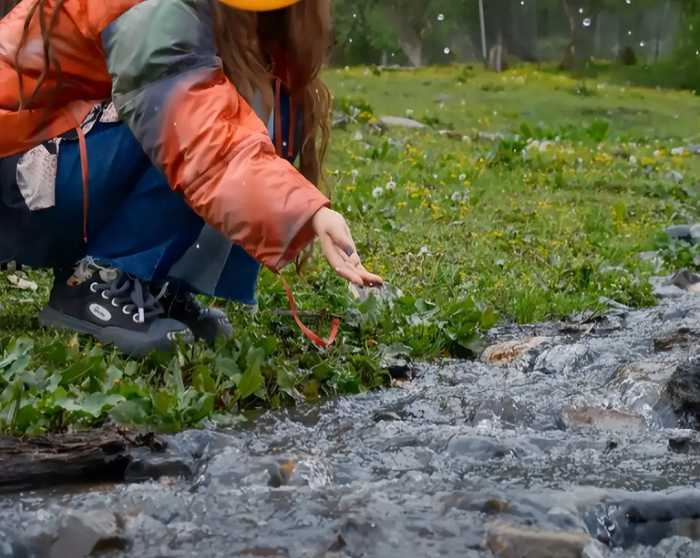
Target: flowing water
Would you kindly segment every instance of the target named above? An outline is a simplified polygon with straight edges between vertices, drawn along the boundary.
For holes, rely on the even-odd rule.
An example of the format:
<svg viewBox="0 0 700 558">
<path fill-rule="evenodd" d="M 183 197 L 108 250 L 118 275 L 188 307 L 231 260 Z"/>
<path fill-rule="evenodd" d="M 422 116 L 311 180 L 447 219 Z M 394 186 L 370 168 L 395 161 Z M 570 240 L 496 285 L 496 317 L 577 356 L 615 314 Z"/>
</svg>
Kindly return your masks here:
<svg viewBox="0 0 700 558">
<path fill-rule="evenodd" d="M 700 409 L 700 297 L 670 288 L 657 308 L 633 311 L 617 306 L 603 316 L 583 315 L 567 323 L 501 328 L 491 333 L 490 362 L 450 362 L 416 367 L 413 381 L 398 381 L 393 389 L 265 415 L 253 423 L 230 432 L 188 432 L 170 438 L 170 450 L 154 465 L 147 456 L 130 470 L 132 478 L 160 465 L 190 468 L 192 476 L 117 485 L 57 489 L 0 498 L 0 556 L 80 555 L 88 532 L 114 531 L 96 538 L 98 550 L 108 556 L 170 557 L 187 556 L 344 557 L 481 556 L 700 557 L 700 438 L 696 431 L 696 414 Z"/>
</svg>

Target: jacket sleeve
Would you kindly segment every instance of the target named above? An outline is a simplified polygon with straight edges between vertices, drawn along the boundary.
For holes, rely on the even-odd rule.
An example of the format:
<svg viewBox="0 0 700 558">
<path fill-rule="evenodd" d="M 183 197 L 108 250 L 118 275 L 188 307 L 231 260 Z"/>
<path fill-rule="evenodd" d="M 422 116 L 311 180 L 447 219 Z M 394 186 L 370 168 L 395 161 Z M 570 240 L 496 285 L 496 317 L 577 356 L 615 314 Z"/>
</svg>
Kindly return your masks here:
<svg viewBox="0 0 700 558">
<path fill-rule="evenodd" d="M 121 118 L 130 128 L 150 158 L 164 173 L 169 183 L 207 223 L 241 246 L 254 258 L 277 272 L 293 259 L 315 237 L 310 222 L 312 215 L 330 202 L 288 162 L 277 156 L 265 126 L 224 75 L 214 44 L 212 18 L 209 3 L 198 0 L 145 0 L 124 14 L 103 31 L 102 39 L 113 84 L 113 99 Z"/>
</svg>

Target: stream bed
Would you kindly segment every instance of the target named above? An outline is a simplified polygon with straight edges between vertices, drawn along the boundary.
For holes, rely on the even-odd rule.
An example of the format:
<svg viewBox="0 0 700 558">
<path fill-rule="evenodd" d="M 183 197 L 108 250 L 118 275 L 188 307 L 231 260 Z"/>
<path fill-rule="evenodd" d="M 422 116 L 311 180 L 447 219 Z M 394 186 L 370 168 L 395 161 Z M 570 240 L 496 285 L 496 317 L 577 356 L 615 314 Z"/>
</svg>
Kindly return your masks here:
<svg viewBox="0 0 700 558">
<path fill-rule="evenodd" d="M 141 558 L 193 556 L 315 557 L 564 557 L 700 557 L 700 437 L 697 430 L 700 413 L 700 297 L 669 285 L 659 285 L 660 302 L 656 308 L 632 311 L 613 302 L 605 315 L 583 314 L 563 323 L 503 327 L 490 332 L 488 349 L 479 361 L 416 365 L 411 371 L 412 379 L 397 380 L 393 389 L 268 414 L 231 432 L 191 431 L 170 437 L 167 453 L 154 457 L 146 454 L 130 466 L 131 483 L 59 488 L 0 497 L 0 557 L 137 556 Z"/>
</svg>

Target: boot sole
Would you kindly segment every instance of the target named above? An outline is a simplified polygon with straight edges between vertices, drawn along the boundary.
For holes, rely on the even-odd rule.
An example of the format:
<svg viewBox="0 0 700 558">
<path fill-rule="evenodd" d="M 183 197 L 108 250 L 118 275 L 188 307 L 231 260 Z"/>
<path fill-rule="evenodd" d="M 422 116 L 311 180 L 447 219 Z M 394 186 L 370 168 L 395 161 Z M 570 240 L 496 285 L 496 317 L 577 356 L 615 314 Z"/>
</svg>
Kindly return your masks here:
<svg viewBox="0 0 700 558">
<path fill-rule="evenodd" d="M 181 330 L 174 330 L 140 333 L 131 332 L 122 328 L 106 327 L 100 327 L 90 322 L 72 317 L 52 308 L 48 307 L 40 312 L 39 321 L 42 326 L 81 333 L 89 335 L 106 345 L 113 345 L 122 352 L 132 357 L 142 358 L 155 351 L 172 352 L 175 347 L 174 341 L 168 338 L 167 334 L 171 331 L 175 331 L 178 338 L 189 344 L 194 342 L 194 337 L 190 329 L 183 324 Z M 179 323 L 171 320 L 170 323 Z"/>
</svg>

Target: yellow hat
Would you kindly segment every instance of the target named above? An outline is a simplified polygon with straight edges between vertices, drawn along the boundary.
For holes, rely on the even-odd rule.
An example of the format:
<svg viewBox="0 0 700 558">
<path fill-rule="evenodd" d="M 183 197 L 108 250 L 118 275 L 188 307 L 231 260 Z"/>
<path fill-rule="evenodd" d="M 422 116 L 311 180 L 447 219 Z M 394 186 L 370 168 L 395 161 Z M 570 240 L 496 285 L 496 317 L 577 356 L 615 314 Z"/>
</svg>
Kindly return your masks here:
<svg viewBox="0 0 700 558">
<path fill-rule="evenodd" d="M 220 0 L 221 2 L 239 10 L 254 11 L 270 11 L 285 8 L 298 2 L 301 0 Z"/>
</svg>

